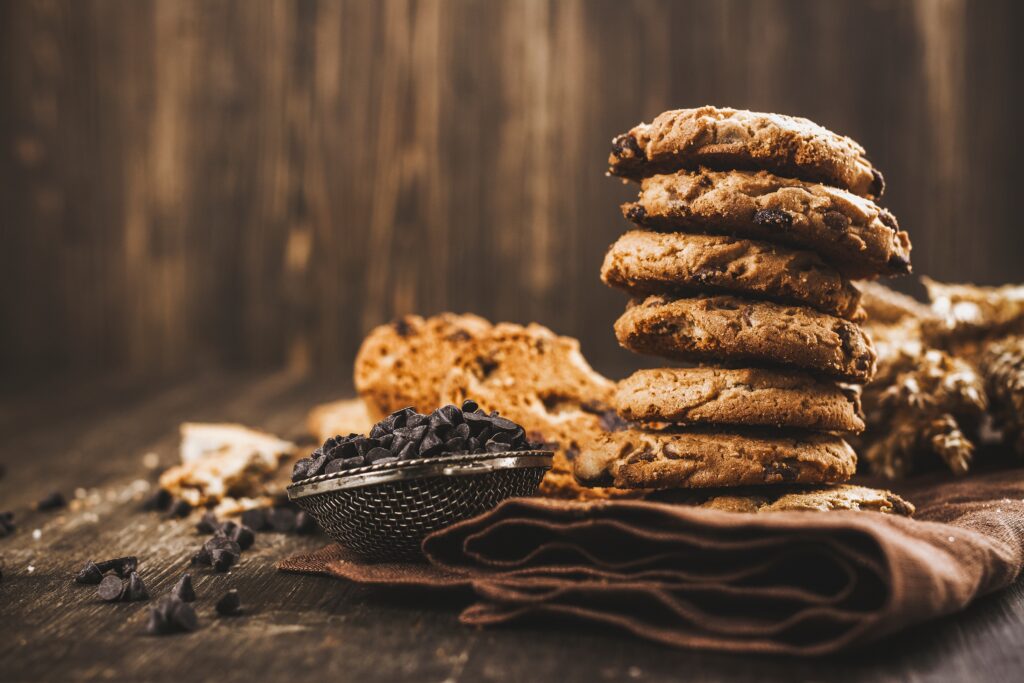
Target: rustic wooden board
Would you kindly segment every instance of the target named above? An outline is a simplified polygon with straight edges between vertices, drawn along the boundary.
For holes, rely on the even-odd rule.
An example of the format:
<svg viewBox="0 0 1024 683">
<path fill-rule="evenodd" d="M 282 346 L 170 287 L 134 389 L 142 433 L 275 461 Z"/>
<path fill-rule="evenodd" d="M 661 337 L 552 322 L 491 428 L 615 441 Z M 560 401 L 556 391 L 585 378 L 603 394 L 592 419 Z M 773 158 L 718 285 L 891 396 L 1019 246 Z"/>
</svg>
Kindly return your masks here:
<svg viewBox="0 0 1024 683">
<path fill-rule="evenodd" d="M 1024 586 L 1019 583 L 1003 593 L 983 599 L 962 614 L 929 624 L 860 652 L 818 660 L 733 656 L 671 650 L 610 631 L 560 622 L 478 631 L 457 624 L 457 606 L 442 598 L 402 592 L 371 591 L 325 578 L 285 575 L 273 571 L 273 562 L 291 552 L 317 547 L 324 539 L 264 533 L 228 575 L 197 574 L 199 632 L 157 639 L 144 635 L 145 603 L 106 605 L 94 599 L 94 588 L 72 585 L 71 576 L 86 560 L 135 552 L 140 558 L 143 576 L 154 596 L 167 591 L 188 564 L 188 558 L 201 539 L 187 521 L 168 521 L 107 497 L 146 474 L 141 455 L 154 451 L 166 465 L 175 458 L 181 420 L 236 420 L 294 437 L 302 436 L 304 411 L 315 402 L 336 397 L 338 382 L 310 382 L 283 374 L 264 377 L 212 376 L 143 391 L 120 382 L 56 388 L 22 397 L 0 397 L 0 461 L 8 470 L 0 482 L 0 509 L 14 509 L 20 526 L 16 535 L 0 540 L 4 578 L 0 585 L 0 681 L 90 680 L 217 681 L 307 680 L 524 681 L 676 680 L 1017 681 L 1024 666 Z M 90 509 L 96 519 L 67 511 L 40 513 L 28 511 L 30 503 L 55 488 L 70 494 L 77 486 L 100 491 L 102 501 Z M 228 620 L 213 616 L 212 600 L 228 587 L 239 588 L 247 615 Z"/>
<path fill-rule="evenodd" d="M 358 343 L 370 326 L 407 312 L 472 311 L 493 319 L 543 323 L 580 339 L 597 368 L 615 375 L 638 362 L 616 346 L 610 327 L 625 302 L 596 277 L 604 250 L 625 227 L 617 207 L 632 190 L 603 176 L 610 137 L 668 108 L 710 103 L 805 115 L 862 142 L 890 182 L 884 202 L 913 236 L 915 269 L 938 278 L 997 283 L 1024 279 L 1018 196 L 1023 104 L 1020 33 L 1024 4 L 1014 0 L 380 0 L 259 1 L 243 0 L 28 0 L 0 5 L 0 370 L 33 378 L 69 369 L 122 368 L 151 375 L 207 366 L 349 368 Z"/>
</svg>

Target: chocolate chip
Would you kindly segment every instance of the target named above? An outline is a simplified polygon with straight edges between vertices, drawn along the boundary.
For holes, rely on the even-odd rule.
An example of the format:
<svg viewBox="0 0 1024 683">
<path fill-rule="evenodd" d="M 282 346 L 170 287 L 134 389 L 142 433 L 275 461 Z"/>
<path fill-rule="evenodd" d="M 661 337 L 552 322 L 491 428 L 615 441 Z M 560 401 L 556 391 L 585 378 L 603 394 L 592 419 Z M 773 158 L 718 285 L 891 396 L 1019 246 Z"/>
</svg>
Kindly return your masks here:
<svg viewBox="0 0 1024 683">
<path fill-rule="evenodd" d="M 173 518 L 183 518 L 191 514 L 193 507 L 188 501 L 181 499 L 176 499 L 167 512 L 167 516 Z"/>
<path fill-rule="evenodd" d="M 199 549 L 190 559 L 190 563 L 195 566 L 208 566 L 213 562 L 209 552 L 204 546 Z"/>
<path fill-rule="evenodd" d="M 182 632 L 190 632 L 198 629 L 198 620 L 193 608 L 173 595 L 166 595 L 155 605 L 150 608 L 147 626 L 147 632 L 152 635 L 164 635 Z"/>
<path fill-rule="evenodd" d="M 215 606 L 215 610 L 222 616 L 234 616 L 240 613 L 240 599 L 237 589 L 229 589 L 218 601 Z"/>
<path fill-rule="evenodd" d="M 346 459 L 337 459 L 327 463 L 327 464 L 324 470 L 324 475 L 333 474 L 346 468 Z M 349 459 L 351 460 L 359 459 L 361 462 L 362 458 Z"/>
<path fill-rule="evenodd" d="M 878 220 L 895 232 L 899 230 L 898 222 L 892 213 L 885 209 L 881 209 L 878 215 Z"/>
<path fill-rule="evenodd" d="M 210 555 L 214 570 L 218 572 L 227 572 L 238 560 L 241 555 L 228 549 L 218 549 L 211 550 Z"/>
<path fill-rule="evenodd" d="M 190 574 L 184 573 L 172 590 L 172 594 L 184 602 L 191 602 L 195 600 L 196 596 L 193 585 L 192 579 Z"/>
<path fill-rule="evenodd" d="M 846 230 L 851 223 L 851 220 L 844 214 L 837 211 L 826 211 L 823 216 L 823 221 L 830 229 L 841 232 Z"/>
<path fill-rule="evenodd" d="M 124 591 L 124 586 L 121 578 L 114 575 L 108 575 L 102 579 L 97 590 L 97 593 L 100 599 L 107 602 L 114 602 L 120 600 Z"/>
<path fill-rule="evenodd" d="M 58 491 L 53 491 L 36 503 L 36 509 L 40 511 L 56 509 L 66 506 L 66 501 L 62 493 Z"/>
<path fill-rule="evenodd" d="M 368 451 L 364 457 L 365 462 L 368 464 L 373 464 L 380 460 L 392 457 L 392 452 L 386 448 L 378 446 Z"/>
<path fill-rule="evenodd" d="M 410 441 L 406 443 L 398 453 L 398 458 L 401 460 L 410 460 L 418 457 L 418 448 L 416 443 Z"/>
<path fill-rule="evenodd" d="M 633 135 L 627 133 L 618 136 L 613 139 L 612 148 L 612 153 L 620 159 L 644 159 L 645 156 L 637 141 Z"/>
<path fill-rule="evenodd" d="M 463 412 L 465 418 L 465 413 L 475 413 L 479 408 L 478 404 L 474 401 L 470 399 L 466 399 L 463 403 L 461 408 Z"/>
<path fill-rule="evenodd" d="M 444 447 L 444 443 L 436 433 L 431 432 L 424 437 L 420 445 L 418 453 L 420 457 L 428 457 L 439 454 Z"/>
<path fill-rule="evenodd" d="M 384 422 L 382 421 L 373 426 L 369 434 L 370 437 L 378 439 L 386 435 L 390 434 L 392 428 Z"/>
<path fill-rule="evenodd" d="M 888 267 L 894 271 L 894 272 L 906 274 L 911 272 L 911 266 L 910 261 L 901 255 L 895 254 L 888 259 L 887 263 Z"/>
<path fill-rule="evenodd" d="M 613 409 L 608 409 L 600 413 L 599 418 L 599 424 L 605 431 L 612 432 L 622 431 L 628 428 L 630 423 L 624 419 Z"/>
<path fill-rule="evenodd" d="M 96 585 L 103 581 L 103 573 L 97 565 L 93 561 L 88 561 L 83 569 L 78 572 L 75 577 L 75 582 L 81 584 Z"/>
<path fill-rule="evenodd" d="M 642 224 L 646 218 L 646 208 L 638 203 L 632 203 L 628 208 L 625 215 L 627 219 L 637 224 Z"/>
<path fill-rule="evenodd" d="M 445 451 L 451 453 L 457 453 L 464 450 L 465 446 L 465 439 L 457 437 L 445 441 L 444 448 Z"/>
<path fill-rule="evenodd" d="M 340 461 L 343 469 L 350 469 L 363 466 L 366 464 L 365 458 L 362 456 L 356 456 L 351 458 L 347 458 Z"/>
<path fill-rule="evenodd" d="M 306 477 L 310 466 L 312 462 L 312 458 L 302 458 L 296 462 L 293 468 L 291 479 L 294 482 Z"/>
<path fill-rule="evenodd" d="M 753 218 L 753 223 L 759 226 L 782 230 L 788 230 L 792 224 L 792 217 L 787 211 L 773 208 L 757 210 Z"/>
<path fill-rule="evenodd" d="M 212 533 L 220 529 L 221 525 L 219 521 L 213 512 L 206 512 L 196 524 L 197 531 L 201 533 Z"/>
<path fill-rule="evenodd" d="M 295 512 L 288 508 L 282 507 L 277 507 L 268 511 L 268 521 L 274 531 L 283 533 L 292 531 L 295 526 Z"/>
<path fill-rule="evenodd" d="M 406 426 L 406 420 L 412 415 L 416 414 L 415 408 L 407 407 L 393 413 L 386 418 L 385 421 L 390 423 L 392 431 L 397 428 Z"/>
<path fill-rule="evenodd" d="M 471 434 L 471 429 L 469 425 L 464 423 L 458 425 L 453 429 L 451 433 L 451 437 L 456 437 L 464 439 L 468 439 Z"/>
<path fill-rule="evenodd" d="M 328 461 L 328 456 L 322 454 L 317 457 L 313 458 L 306 471 L 306 478 L 321 475 Z"/>
<path fill-rule="evenodd" d="M 11 534 L 16 530 L 16 526 L 14 522 L 14 517 L 13 513 L 9 511 L 0 512 L 0 539 Z"/>
<path fill-rule="evenodd" d="M 269 525 L 266 518 L 266 508 L 257 508 L 244 511 L 241 516 L 241 521 L 244 526 L 248 527 L 254 531 L 262 531 L 267 529 Z"/>
<path fill-rule="evenodd" d="M 401 318 L 394 321 L 392 325 L 396 333 L 402 338 L 409 336 L 412 332 L 412 328 L 406 318 Z"/>
<path fill-rule="evenodd" d="M 124 594 L 124 599 L 131 601 L 137 601 L 148 600 L 150 596 L 144 583 L 138 573 L 134 571 L 129 574 L 126 588 Z"/>
<path fill-rule="evenodd" d="M 885 182 L 884 177 L 881 172 L 876 169 L 872 169 L 872 182 L 869 189 L 869 194 L 873 195 L 876 198 L 880 198 L 884 192 L 885 188 Z"/>
<path fill-rule="evenodd" d="M 245 526 L 237 526 L 228 534 L 229 538 L 237 543 L 242 551 L 244 551 L 252 547 L 255 541 L 255 534 L 252 529 Z"/>
<path fill-rule="evenodd" d="M 134 556 L 126 556 L 103 561 L 96 563 L 100 571 L 104 573 L 111 571 L 115 572 L 120 578 L 125 578 L 132 572 L 137 570 L 138 566 L 138 559 Z"/>
<path fill-rule="evenodd" d="M 214 550 L 225 550 L 240 556 L 241 552 L 241 547 L 237 542 L 221 534 L 216 534 L 204 543 L 204 547 L 210 554 L 212 559 Z"/>
<path fill-rule="evenodd" d="M 141 504 L 142 509 L 152 511 L 165 511 L 169 508 L 173 501 L 172 494 L 167 489 L 159 488 Z"/>
</svg>

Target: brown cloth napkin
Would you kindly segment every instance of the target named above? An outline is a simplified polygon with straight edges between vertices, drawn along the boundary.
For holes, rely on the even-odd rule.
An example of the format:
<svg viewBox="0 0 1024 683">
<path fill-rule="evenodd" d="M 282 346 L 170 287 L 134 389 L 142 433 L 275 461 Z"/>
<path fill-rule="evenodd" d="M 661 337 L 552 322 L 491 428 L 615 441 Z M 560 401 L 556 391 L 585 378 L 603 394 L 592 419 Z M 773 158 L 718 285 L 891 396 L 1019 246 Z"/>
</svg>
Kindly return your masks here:
<svg viewBox="0 0 1024 683">
<path fill-rule="evenodd" d="M 528 618 L 568 618 L 603 623 L 667 645 L 734 651 L 819 655 L 858 645 L 931 618 L 961 610 L 975 598 L 1013 583 L 1024 563 L 1024 470 L 1010 470 L 953 482 L 923 484 L 903 491 L 919 508 L 915 519 L 865 512 L 783 512 L 766 514 L 734 513 L 643 501 L 578 503 L 535 498 L 509 500 L 492 511 L 433 534 L 423 542 L 428 563 L 370 564 L 352 559 L 340 546 L 330 545 L 314 553 L 292 556 L 277 565 L 284 571 L 321 573 L 365 584 L 463 589 L 471 600 L 459 619 L 473 625 L 500 624 Z"/>
</svg>

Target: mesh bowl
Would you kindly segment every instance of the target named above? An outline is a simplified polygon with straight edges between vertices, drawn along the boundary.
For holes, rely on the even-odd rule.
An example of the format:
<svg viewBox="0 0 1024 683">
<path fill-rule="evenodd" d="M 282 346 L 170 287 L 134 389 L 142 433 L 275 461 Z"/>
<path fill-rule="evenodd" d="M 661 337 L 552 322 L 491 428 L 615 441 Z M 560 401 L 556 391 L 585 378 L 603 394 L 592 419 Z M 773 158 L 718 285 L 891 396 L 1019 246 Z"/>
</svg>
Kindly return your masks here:
<svg viewBox="0 0 1024 683">
<path fill-rule="evenodd" d="M 513 452 L 457 455 L 368 466 L 302 480 L 287 488 L 288 498 L 313 517 L 323 530 L 342 545 L 366 559 L 376 560 L 417 558 L 421 556 L 420 545 L 423 538 L 432 532 L 491 509 L 507 498 L 533 495 L 552 462 L 552 451 L 517 451 Z"/>
</svg>

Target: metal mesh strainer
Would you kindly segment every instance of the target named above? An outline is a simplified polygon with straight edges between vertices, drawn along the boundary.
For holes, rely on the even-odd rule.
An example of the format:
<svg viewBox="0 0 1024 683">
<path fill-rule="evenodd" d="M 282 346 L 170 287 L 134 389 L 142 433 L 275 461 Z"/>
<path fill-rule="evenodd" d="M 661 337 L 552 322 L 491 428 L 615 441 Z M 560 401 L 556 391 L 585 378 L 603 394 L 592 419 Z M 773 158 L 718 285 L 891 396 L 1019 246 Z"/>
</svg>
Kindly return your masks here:
<svg viewBox="0 0 1024 683">
<path fill-rule="evenodd" d="M 420 543 L 427 534 L 493 508 L 506 498 L 533 495 L 546 471 L 551 467 L 552 451 L 519 451 L 515 452 L 458 455 L 369 466 L 303 480 L 288 487 L 288 498 L 312 516 L 327 533 L 345 547 L 368 559 L 408 559 L 420 556 Z"/>
</svg>

